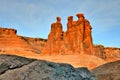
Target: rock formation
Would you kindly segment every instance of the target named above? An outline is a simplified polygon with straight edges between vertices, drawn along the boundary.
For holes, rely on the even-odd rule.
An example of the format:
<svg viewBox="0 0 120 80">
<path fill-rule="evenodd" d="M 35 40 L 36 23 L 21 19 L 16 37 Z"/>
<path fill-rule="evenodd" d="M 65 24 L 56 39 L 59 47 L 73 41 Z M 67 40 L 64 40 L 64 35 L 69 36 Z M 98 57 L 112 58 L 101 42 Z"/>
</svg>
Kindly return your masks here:
<svg viewBox="0 0 120 80">
<path fill-rule="evenodd" d="M 110 62 L 120 60 L 120 48 L 107 47 L 105 47 L 104 50 L 106 56 L 104 57 L 106 57 L 106 61 Z"/>
<path fill-rule="evenodd" d="M 98 80 L 120 80 L 120 60 L 117 61 L 108 63 L 107 63 L 97 67 L 91 71 L 100 79 Z"/>
<path fill-rule="evenodd" d="M 1 32 L 0 37 L 0 54 L 6 54 L 17 55 L 26 57 L 30 58 L 34 58 L 39 59 L 46 60 L 54 62 L 68 63 L 74 66 L 75 67 L 80 67 L 78 66 L 87 67 L 89 69 L 91 69 L 95 67 L 95 66 L 99 66 L 101 64 L 105 63 L 105 61 L 101 59 L 91 55 L 87 56 L 89 55 L 76 54 L 78 55 L 74 54 L 66 55 L 56 55 L 52 56 L 41 54 L 41 53 L 43 49 L 47 43 L 47 40 L 46 39 L 38 38 L 33 38 L 21 36 L 17 35 L 17 33 L 13 35 L 14 34 L 3 34 L 3 32 Z M 60 43 L 49 43 L 52 44 L 56 44 L 56 45 L 52 47 L 55 47 L 57 44 L 58 50 L 59 52 L 59 48 L 61 48 L 65 50 L 65 47 L 64 46 L 60 46 L 64 43 L 58 44 Z M 60 26 L 58 30 L 59 30 L 59 32 L 57 35 L 61 35 L 59 33 L 61 33 L 62 29 L 60 22 L 60 18 L 58 17 L 57 25 L 59 24 Z M 8 29 L 9 30 L 8 28 L 1 28 L 4 30 Z M 64 40 L 66 37 L 66 41 L 67 40 L 66 36 L 64 36 Z M 54 35 L 54 32 L 51 33 L 53 33 L 52 36 Z M 54 40 L 54 38 L 52 39 L 51 37 L 51 40 Z M 61 38 L 57 38 L 60 40 L 61 40 Z M 51 36 L 50 34 L 49 37 Z M 66 53 L 61 53 L 64 54 Z M 83 59 L 88 59 L 86 60 Z M 54 29 L 53 27 L 52 29 Z M 56 32 L 58 32 L 57 30 Z M 75 50 L 74 48 L 73 50 Z M 54 23 L 53 24 L 54 26 Z M 94 61 L 95 60 L 97 61 Z"/>
<path fill-rule="evenodd" d="M 88 20 L 86 20 L 83 14 L 77 14 L 76 17 L 77 15 L 78 19 L 77 21 L 73 21 L 73 16 L 69 16 L 68 19 L 67 27 L 67 31 L 65 33 L 62 29 L 61 18 L 59 17 L 55 18 L 58 20 L 56 22 L 51 25 L 51 29 L 50 34 L 49 34 L 47 43 L 44 50 L 43 49 L 43 53 L 52 54 L 77 54 L 75 53 L 79 54 L 82 53 L 91 54 L 92 56 L 93 52 L 93 46 L 91 32 L 92 27 L 91 26 Z"/>
<path fill-rule="evenodd" d="M 75 68 L 72 66 L 68 64 L 60 63 L 56 63 L 40 60 L 33 59 L 29 59 L 22 57 L 10 55 L 0 55 L 0 80 L 99 80 L 86 68 Z"/>
<path fill-rule="evenodd" d="M 66 19 L 68 19 L 67 26 L 67 31 L 63 31 L 60 17 L 57 17 L 57 21 L 51 25 L 51 30 L 49 35 L 48 36 L 48 40 L 40 38 L 33 38 L 21 36 L 17 35 L 17 30 L 9 28 L 0 28 L 0 54 L 11 54 L 28 57 L 31 58 L 43 59 L 56 62 L 64 62 L 72 64 L 74 66 L 85 66 L 91 69 L 107 62 L 111 62 L 113 61 L 120 60 L 120 48 L 105 47 L 102 45 L 93 45 L 92 40 L 91 30 L 92 28 L 88 20 L 86 20 L 83 14 L 77 14 L 78 20 L 76 21 L 73 20 L 73 16 L 70 16 Z M 43 55 L 45 54 L 57 54 L 55 55 Z M 66 55 L 66 54 L 70 54 L 71 55 Z M 64 54 L 62 55 L 59 54 Z M 41 54 L 42 53 L 44 54 Z M 90 55 L 87 55 L 88 54 Z"/>
<path fill-rule="evenodd" d="M 105 60 L 106 60 L 106 55 L 104 49 L 105 51 L 105 49 L 103 45 L 94 45 L 94 50 L 93 51 L 95 56 L 96 56 Z"/>
<path fill-rule="evenodd" d="M 23 54 L 20 54 L 24 52 L 25 54 L 26 52 L 25 56 L 27 54 L 36 54 L 36 53 L 40 54 L 42 49 L 43 49 L 44 46 L 46 42 L 46 40 L 39 38 L 33 38 L 25 37 L 17 35 L 17 30 L 9 28 L 0 28 L 0 54 L 8 53 L 6 54 L 10 53 L 8 54 L 16 54 L 17 56 L 17 54 L 21 55 L 19 54 L 23 55 Z"/>
<path fill-rule="evenodd" d="M 93 48 L 94 56 L 96 56 L 105 60 L 108 62 L 110 62 L 120 60 L 120 48 L 106 47 L 105 47 L 102 45 L 94 45 L 94 50 Z"/>
<path fill-rule="evenodd" d="M 108 62 L 111 61 L 115 61 L 120 59 L 120 49 L 118 48 L 105 47 L 102 45 L 93 45 L 92 40 L 91 30 L 92 28 L 90 25 L 89 21 L 85 19 L 84 15 L 82 14 L 77 14 L 78 20 L 76 21 L 73 20 L 73 16 L 70 16 L 66 19 L 68 19 L 67 26 L 67 30 L 65 33 L 62 28 L 63 27 L 61 23 L 61 18 L 59 17 L 57 17 L 57 21 L 51 25 L 51 30 L 49 35 L 48 36 L 48 40 L 40 38 L 35 38 L 25 37 L 17 35 L 17 30 L 9 28 L 0 28 L 0 54 L 7 53 L 21 55 L 24 55 L 20 53 L 25 53 L 25 55 L 32 54 L 32 55 L 38 53 L 36 54 L 40 54 L 42 52 L 45 54 L 79 54 L 81 53 L 90 54 L 94 56 L 96 56 L 105 60 Z"/>
<path fill-rule="evenodd" d="M 18 30 L 6 28 L 0 28 L 0 35 L 16 35 L 17 31 Z"/>
</svg>

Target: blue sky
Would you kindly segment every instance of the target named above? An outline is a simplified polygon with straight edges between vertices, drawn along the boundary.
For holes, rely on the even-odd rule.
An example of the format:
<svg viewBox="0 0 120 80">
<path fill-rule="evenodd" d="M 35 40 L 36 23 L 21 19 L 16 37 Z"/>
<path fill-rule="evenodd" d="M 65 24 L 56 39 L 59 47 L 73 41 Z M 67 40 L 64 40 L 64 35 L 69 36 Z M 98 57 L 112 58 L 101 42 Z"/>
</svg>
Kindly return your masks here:
<svg viewBox="0 0 120 80">
<path fill-rule="evenodd" d="M 18 35 L 22 35 L 32 37 L 36 37 L 47 38 L 48 35 L 50 31 L 50 24 L 56 21 L 56 16 L 60 16 L 61 17 L 64 31 L 66 31 L 67 17 L 72 15 L 73 17 L 74 15 L 74 20 L 77 20 L 77 18 L 75 15 L 78 13 L 84 13 L 85 17 L 89 20 L 93 29 L 92 28 L 92 32 L 93 40 L 94 44 L 102 44 L 105 46 L 120 47 L 120 0 L 73 0 L 75 1 L 71 0 L 0 0 L 0 27 L 14 28 L 17 29 L 18 33 Z"/>
</svg>

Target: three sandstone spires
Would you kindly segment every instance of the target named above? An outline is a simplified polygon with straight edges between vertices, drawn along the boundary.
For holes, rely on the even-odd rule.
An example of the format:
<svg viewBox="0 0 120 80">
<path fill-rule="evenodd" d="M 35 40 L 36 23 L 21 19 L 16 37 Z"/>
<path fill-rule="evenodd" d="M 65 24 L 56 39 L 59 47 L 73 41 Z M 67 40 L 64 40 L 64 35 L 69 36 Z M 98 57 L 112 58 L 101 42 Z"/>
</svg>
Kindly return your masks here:
<svg viewBox="0 0 120 80">
<path fill-rule="evenodd" d="M 48 36 L 48 39 L 46 45 L 45 45 L 43 50 L 42 53 L 45 54 L 85 54 L 83 53 L 88 54 L 93 54 L 93 45 L 91 31 L 92 28 L 88 20 L 86 20 L 83 14 L 80 13 L 76 15 L 78 18 L 78 20 L 77 21 L 73 21 L 73 16 L 69 16 L 68 19 L 67 27 L 67 31 L 65 33 L 62 29 L 61 18 L 59 17 L 55 18 L 58 20 L 56 22 L 51 25 L 51 30 Z M 1 33 L 0 34 L 16 34 L 17 31 L 13 29 L 5 29 L 1 28 L 0 31 Z"/>
<path fill-rule="evenodd" d="M 43 51 L 43 53 L 48 54 L 79 54 L 83 53 L 88 54 L 93 54 L 93 46 L 92 39 L 91 30 L 92 28 L 88 20 L 85 19 L 84 14 L 78 13 L 80 14 L 75 15 L 79 18 L 78 19 L 77 21 L 73 21 L 73 16 L 69 16 L 68 19 L 67 27 L 67 31 L 65 33 L 62 29 L 61 19 L 60 17 L 56 17 L 56 19 L 57 21 L 51 25 L 51 30 L 48 36 L 48 40 L 46 45 Z"/>
</svg>

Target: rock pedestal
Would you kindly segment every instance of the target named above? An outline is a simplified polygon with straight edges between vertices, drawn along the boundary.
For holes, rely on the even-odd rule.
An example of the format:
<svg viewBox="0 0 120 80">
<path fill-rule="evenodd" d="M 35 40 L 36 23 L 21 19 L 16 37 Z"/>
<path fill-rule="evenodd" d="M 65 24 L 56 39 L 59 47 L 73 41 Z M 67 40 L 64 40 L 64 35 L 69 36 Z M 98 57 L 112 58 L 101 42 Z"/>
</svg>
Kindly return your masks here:
<svg viewBox="0 0 120 80">
<path fill-rule="evenodd" d="M 48 37 L 48 40 L 46 46 L 43 51 L 43 53 L 52 54 L 71 54 L 71 53 L 73 54 L 78 53 L 78 54 L 80 53 L 93 54 L 93 46 L 92 39 L 91 30 L 92 28 L 88 20 L 85 19 L 84 14 L 77 14 L 76 17 L 77 15 L 78 19 L 77 21 L 73 21 L 73 16 L 69 16 L 68 19 L 67 27 L 67 31 L 65 33 L 62 29 L 61 18 L 59 17 L 55 18 L 58 20 L 56 22 L 51 25 L 51 29 L 50 33 Z"/>
</svg>

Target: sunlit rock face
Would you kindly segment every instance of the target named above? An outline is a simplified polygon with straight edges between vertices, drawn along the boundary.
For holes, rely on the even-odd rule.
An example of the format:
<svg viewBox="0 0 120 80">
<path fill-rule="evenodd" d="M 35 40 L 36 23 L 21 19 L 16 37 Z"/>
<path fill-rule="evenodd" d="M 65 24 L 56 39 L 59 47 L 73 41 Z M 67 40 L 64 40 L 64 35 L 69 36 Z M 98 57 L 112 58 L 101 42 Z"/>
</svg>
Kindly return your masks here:
<svg viewBox="0 0 120 80">
<path fill-rule="evenodd" d="M 120 48 L 110 47 L 105 47 L 102 45 L 94 45 L 94 49 L 93 50 L 94 56 L 96 56 L 105 60 L 108 62 L 119 60 L 120 60 Z"/>
<path fill-rule="evenodd" d="M 16 35 L 17 31 L 18 30 L 12 29 L 4 28 L 0 28 L 0 35 Z"/>
<path fill-rule="evenodd" d="M 113 61 L 120 60 L 120 48 L 107 47 L 104 49 L 104 50 L 106 57 L 106 61 L 110 61 L 109 62 Z"/>
<path fill-rule="evenodd" d="M 0 54 L 6 54 L 4 53 L 11 54 L 21 55 L 25 55 L 32 54 L 30 55 L 34 54 L 38 53 L 38 54 L 42 52 L 43 51 L 41 51 L 46 43 L 46 40 L 45 39 L 37 38 L 33 38 L 25 37 L 17 35 L 17 30 L 10 28 L 0 28 Z M 25 53 L 26 54 L 21 54 L 21 53 Z"/>
<path fill-rule="evenodd" d="M 96 56 L 103 59 L 106 59 L 106 55 L 104 49 L 106 48 L 102 45 L 94 45 L 94 51 L 93 49 L 94 55 L 95 56 Z"/>
<path fill-rule="evenodd" d="M 80 13 L 76 15 L 78 18 L 78 20 L 77 21 L 73 21 L 73 16 L 70 16 L 68 17 L 67 30 L 65 33 L 62 29 L 62 27 L 63 27 L 61 23 L 61 18 L 59 17 L 55 18 L 58 20 L 56 22 L 51 25 L 51 30 L 49 34 L 47 43 L 43 51 L 43 53 L 48 54 L 75 54 L 77 53 L 78 54 L 84 53 L 89 54 L 93 54 L 93 46 L 92 39 L 91 30 L 92 28 L 88 20 L 86 19 L 85 18 L 83 14 Z"/>
</svg>

